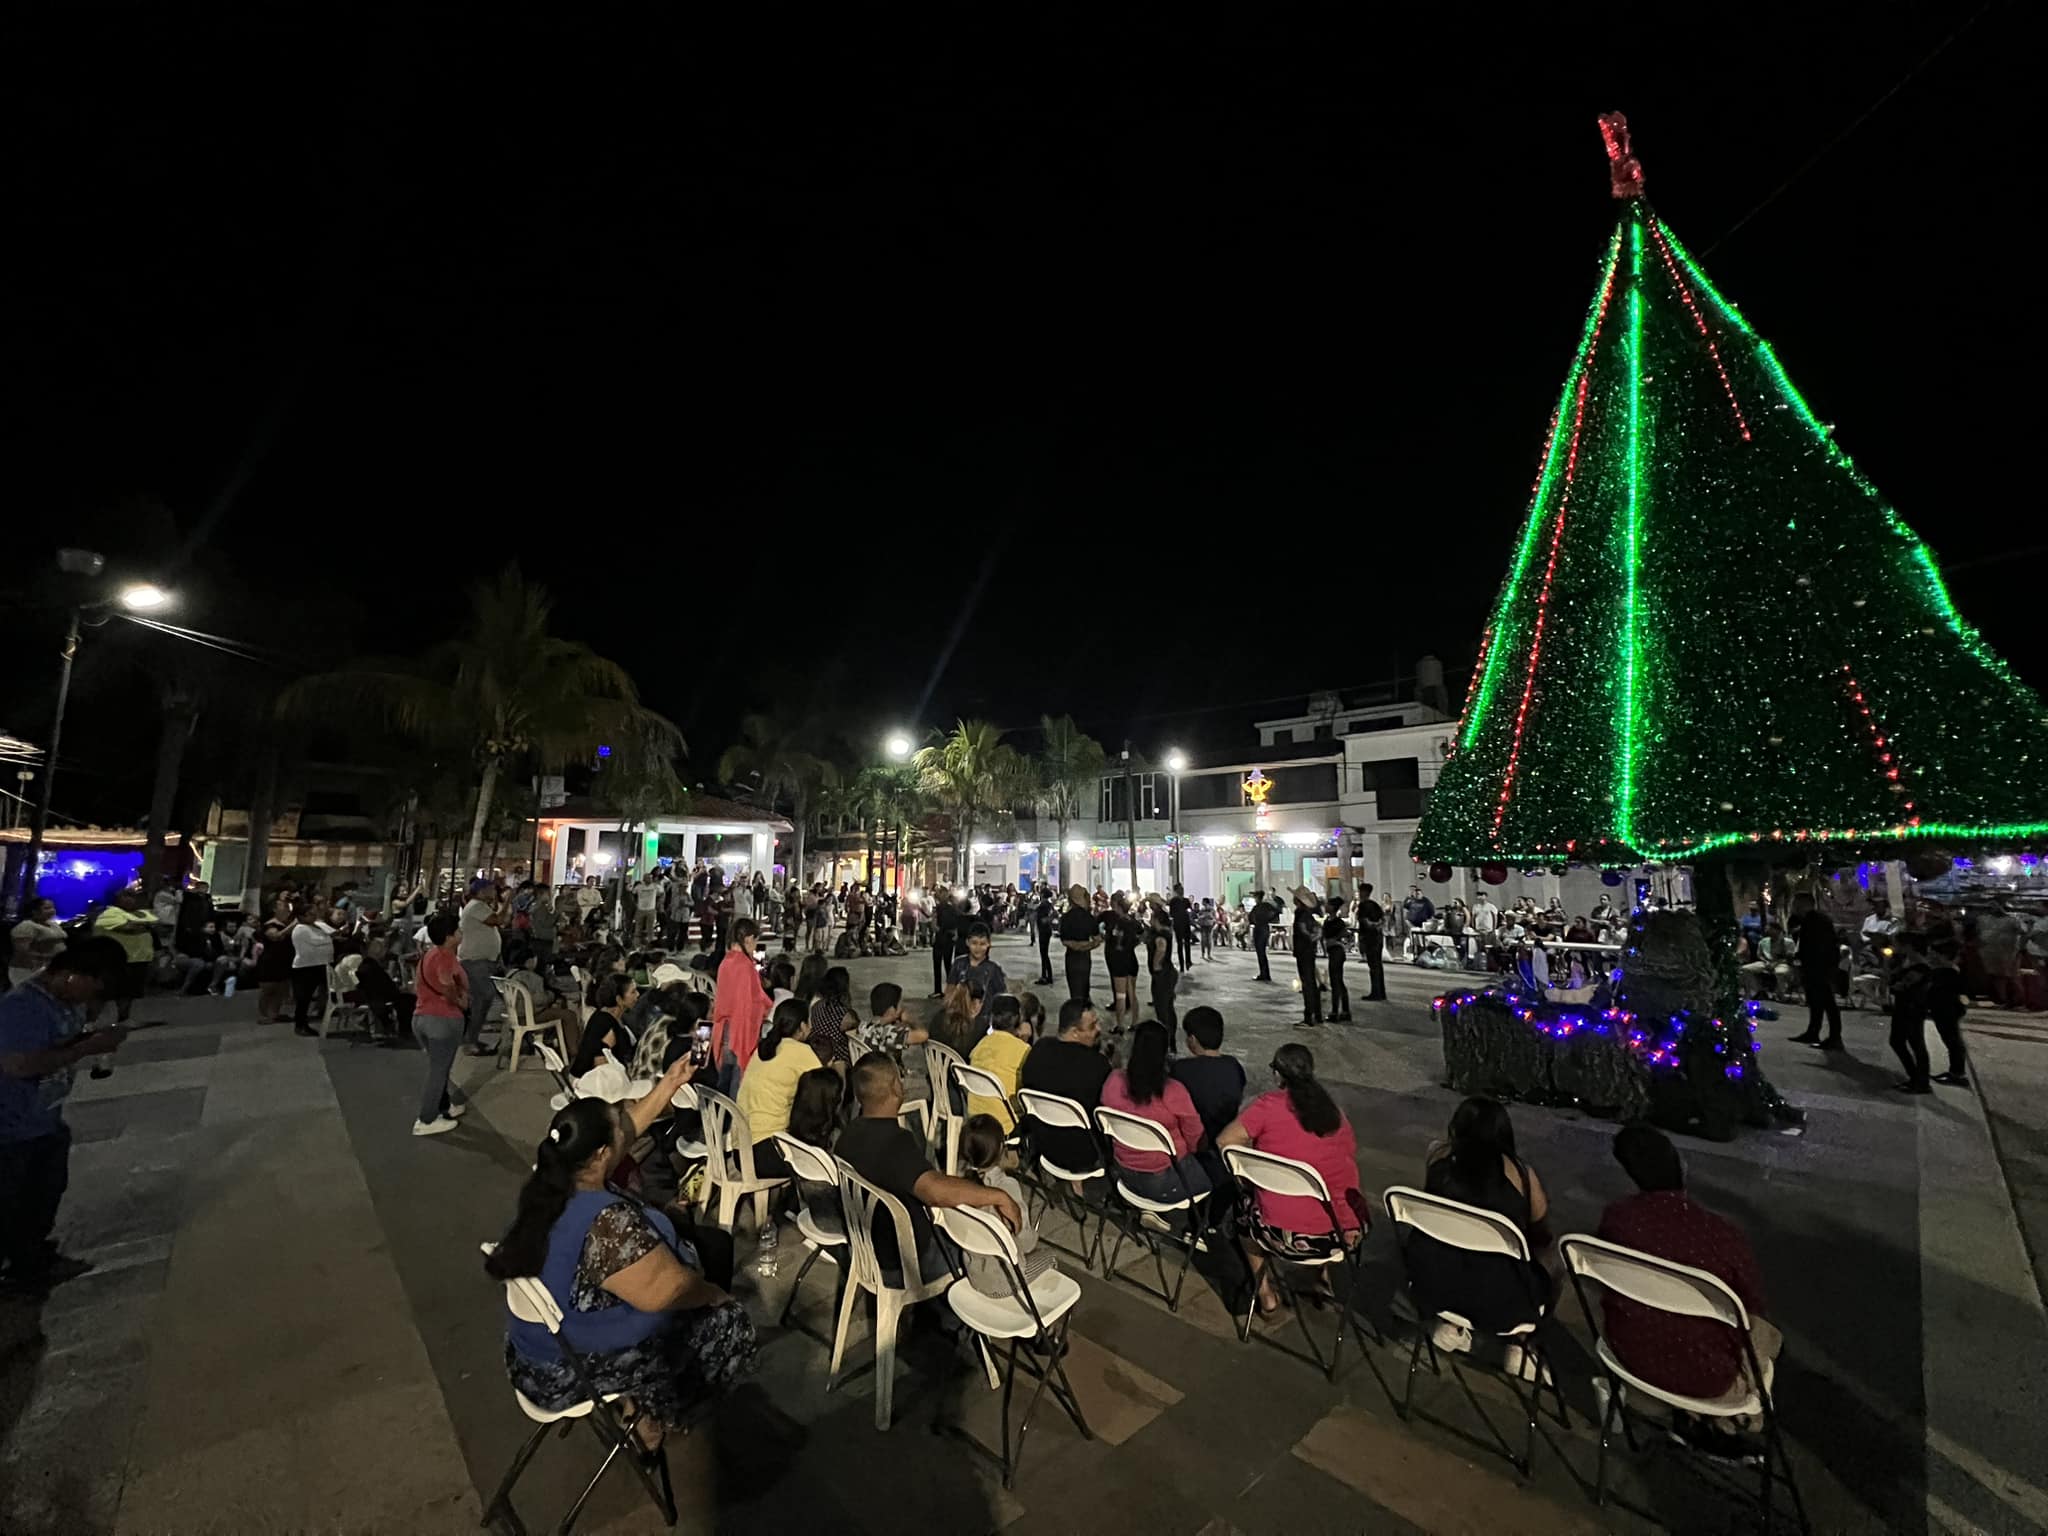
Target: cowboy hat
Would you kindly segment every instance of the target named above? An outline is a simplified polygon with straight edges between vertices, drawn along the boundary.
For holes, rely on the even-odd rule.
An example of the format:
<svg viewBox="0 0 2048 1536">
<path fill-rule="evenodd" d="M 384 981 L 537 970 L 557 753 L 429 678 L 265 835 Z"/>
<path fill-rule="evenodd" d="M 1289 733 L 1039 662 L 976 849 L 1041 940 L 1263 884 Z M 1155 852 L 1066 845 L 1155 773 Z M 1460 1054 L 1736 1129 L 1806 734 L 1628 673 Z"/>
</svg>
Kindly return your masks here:
<svg viewBox="0 0 2048 1536">
<path fill-rule="evenodd" d="M 1297 886 L 1292 892 L 1292 899 L 1297 903 L 1319 904 L 1320 898 L 1306 886 Z"/>
<path fill-rule="evenodd" d="M 1080 905 L 1087 905 L 1090 901 L 1090 896 L 1087 888 L 1078 882 L 1069 886 L 1067 893 L 1070 902 Z"/>
<path fill-rule="evenodd" d="M 689 974 L 680 966 L 670 961 L 656 966 L 650 975 L 650 987 L 656 989 L 678 983 L 686 983 L 689 979 Z"/>
</svg>

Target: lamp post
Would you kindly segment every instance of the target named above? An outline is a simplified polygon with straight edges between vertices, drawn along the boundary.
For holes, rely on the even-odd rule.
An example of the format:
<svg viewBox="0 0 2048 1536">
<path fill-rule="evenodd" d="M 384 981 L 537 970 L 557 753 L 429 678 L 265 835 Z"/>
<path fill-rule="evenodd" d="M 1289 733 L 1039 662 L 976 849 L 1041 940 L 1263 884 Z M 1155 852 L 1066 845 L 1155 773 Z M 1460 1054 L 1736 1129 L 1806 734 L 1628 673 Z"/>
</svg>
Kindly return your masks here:
<svg viewBox="0 0 2048 1536">
<path fill-rule="evenodd" d="M 890 868 L 888 889 L 892 895 L 900 894 L 903 845 L 900 805 L 892 819 Z M 885 752 L 891 761 L 900 764 L 907 763 L 914 751 L 914 743 L 907 734 L 899 730 L 890 732 L 884 743 Z"/>
<path fill-rule="evenodd" d="M 72 605 L 61 660 L 55 705 L 42 776 L 42 784 L 31 821 L 29 841 L 25 863 L 22 902 L 23 911 L 34 896 L 39 865 L 50 811 L 73 666 L 81 635 L 81 626 L 88 614 L 101 615 L 118 606 L 133 612 L 149 612 L 166 606 L 171 598 L 165 590 L 148 583 L 125 584 L 112 598 Z M 59 550 L 58 564 L 65 573 L 96 578 L 104 568 L 104 557 L 94 552 L 76 549 Z"/>
<path fill-rule="evenodd" d="M 1137 847 L 1135 833 L 1135 801 L 1131 767 L 1131 754 L 1129 744 L 1126 740 L 1120 750 L 1120 755 L 1126 800 L 1126 825 L 1130 864 L 1131 891 L 1135 900 L 1137 893 Z"/>
<path fill-rule="evenodd" d="M 1171 865 L 1174 885 L 1184 885 L 1183 852 L 1180 839 L 1178 819 L 1179 777 L 1187 765 L 1186 754 L 1178 749 L 1172 749 L 1165 756 L 1165 765 L 1169 772 L 1170 824 L 1172 848 Z"/>
</svg>

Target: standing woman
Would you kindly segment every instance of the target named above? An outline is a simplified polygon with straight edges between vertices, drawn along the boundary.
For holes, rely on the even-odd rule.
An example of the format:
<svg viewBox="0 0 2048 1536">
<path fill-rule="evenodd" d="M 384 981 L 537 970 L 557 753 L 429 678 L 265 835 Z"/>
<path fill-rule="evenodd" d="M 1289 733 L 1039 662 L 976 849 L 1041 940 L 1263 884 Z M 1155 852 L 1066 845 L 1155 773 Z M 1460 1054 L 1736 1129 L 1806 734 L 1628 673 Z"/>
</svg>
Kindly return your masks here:
<svg viewBox="0 0 2048 1536">
<path fill-rule="evenodd" d="M 1059 920 L 1058 934 L 1065 952 L 1064 966 L 1070 999 L 1089 1001 L 1093 952 L 1102 946 L 1101 924 L 1091 909 L 1089 894 L 1083 886 L 1075 884 L 1069 888 L 1067 909 Z"/>
<path fill-rule="evenodd" d="M 1178 973 L 1175 962 L 1176 951 L 1188 948 L 1181 938 L 1181 930 L 1172 921 L 1169 907 L 1153 895 L 1150 927 L 1147 934 L 1148 959 L 1153 1017 L 1168 1029 L 1169 1052 L 1179 1025 L 1174 1002 Z"/>
<path fill-rule="evenodd" d="M 293 907 L 291 984 L 295 1011 L 295 1034 L 314 1037 L 319 1032 L 308 1023 L 309 1012 L 316 998 L 326 991 L 328 969 L 335 959 L 334 929 L 325 921 L 310 917 L 302 900 Z"/>
<path fill-rule="evenodd" d="M 295 921 L 290 903 L 279 895 L 260 931 L 261 947 L 256 959 L 254 977 L 258 984 L 257 1024 L 273 1024 L 280 1020 L 290 994 L 293 963 L 292 929 Z"/>
<path fill-rule="evenodd" d="M 1139 964 L 1139 952 L 1143 945 L 1143 929 L 1130 912 L 1128 894 L 1119 890 L 1112 896 L 1110 913 L 1104 918 L 1105 960 L 1112 988 L 1113 1033 L 1121 1034 L 1136 1021 L 1135 983 Z"/>
<path fill-rule="evenodd" d="M 416 977 L 412 1029 L 427 1058 L 427 1069 L 419 1113 L 412 1130 L 414 1136 L 438 1135 L 456 1128 L 456 1120 L 467 1108 L 449 1080 L 462 1038 L 468 998 L 468 976 L 457 956 L 459 919 L 446 911 L 434 913 L 427 923 L 429 947 L 421 957 Z"/>
<path fill-rule="evenodd" d="M 754 958 L 758 932 L 753 919 L 740 919 L 732 924 L 732 941 L 720 964 L 711 1015 L 710 1059 L 718 1073 L 719 1091 L 731 1097 L 758 1048 L 769 1005 Z"/>
<path fill-rule="evenodd" d="M 1349 993 L 1344 980 L 1344 971 L 1349 928 L 1343 917 L 1344 902 L 1341 897 L 1331 897 L 1326 903 L 1327 913 L 1322 923 L 1321 938 L 1328 969 L 1330 988 L 1330 1004 L 1329 1021 L 1334 1022 L 1350 1022 L 1352 1018 Z"/>
</svg>

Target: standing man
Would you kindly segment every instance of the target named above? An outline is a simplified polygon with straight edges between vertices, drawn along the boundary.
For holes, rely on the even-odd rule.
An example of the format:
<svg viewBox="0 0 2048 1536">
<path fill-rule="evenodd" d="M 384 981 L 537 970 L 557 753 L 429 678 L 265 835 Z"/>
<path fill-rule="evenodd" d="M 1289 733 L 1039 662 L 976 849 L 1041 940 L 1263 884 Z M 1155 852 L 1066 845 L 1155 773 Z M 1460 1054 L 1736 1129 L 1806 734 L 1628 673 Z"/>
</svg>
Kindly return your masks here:
<svg viewBox="0 0 2048 1536">
<path fill-rule="evenodd" d="M 1271 982 L 1268 956 L 1271 925 L 1279 914 L 1278 910 L 1267 898 L 1263 890 L 1255 889 L 1252 893 L 1254 904 L 1249 915 L 1258 967 L 1257 981 Z"/>
<path fill-rule="evenodd" d="M 1840 944 L 1834 925 L 1817 907 L 1811 894 L 1800 893 L 1793 900 L 1793 935 L 1797 942 L 1797 958 L 1809 1007 L 1809 1024 L 1803 1033 L 1790 1037 L 1793 1041 L 1831 1051 L 1843 1050 L 1841 1017 L 1835 988 L 1840 966 Z M 1827 1026 L 1825 1039 L 1821 1034 L 1824 1015 Z"/>
<path fill-rule="evenodd" d="M 979 999 L 976 1017 L 978 1022 L 986 1018 L 991 1001 L 1006 991 L 1006 979 L 1000 965 L 990 957 L 991 935 L 986 924 L 976 921 L 966 933 L 966 953 L 954 958 L 946 980 L 949 986 L 966 985 Z"/>
<path fill-rule="evenodd" d="M 493 976 L 502 952 L 502 929 L 506 919 L 498 907 L 496 883 L 487 876 L 471 881 L 467 903 L 460 910 L 457 958 L 468 980 L 467 1016 L 462 1037 L 474 1056 L 489 1054 L 479 1041 L 495 991 Z"/>
<path fill-rule="evenodd" d="M 1361 956 L 1368 969 L 1370 985 L 1366 1001 L 1388 1000 L 1384 985 L 1384 957 L 1385 953 L 1384 910 L 1373 898 L 1374 887 L 1369 883 L 1362 883 L 1356 915 Z"/>
<path fill-rule="evenodd" d="M 1404 916 L 1411 936 L 1414 941 L 1410 952 L 1418 952 L 1428 946 L 1423 936 L 1426 924 L 1435 918 L 1436 912 L 1434 905 L 1418 886 L 1411 886 L 1411 892 L 1403 907 Z"/>
<path fill-rule="evenodd" d="M 1089 1003 L 1093 953 L 1104 943 L 1100 921 L 1093 913 L 1088 893 L 1084 887 L 1077 884 L 1070 887 L 1068 909 L 1059 922 L 1059 934 L 1065 953 L 1065 972 L 1071 1000 Z"/>
<path fill-rule="evenodd" d="M 96 936 L 79 940 L 53 955 L 44 968 L 0 997 L 0 1293 L 34 1296 L 92 1269 L 91 1262 L 60 1256 L 50 1237 L 67 1184 L 71 1137 L 61 1112 L 79 1062 L 116 1050 L 127 1032 L 120 1027 L 83 1032 L 84 1013 L 120 975 L 125 959 L 115 940 Z"/>
<path fill-rule="evenodd" d="M 964 918 L 951 889 L 942 886 L 939 891 L 933 924 L 933 998 L 941 997 L 958 951 Z"/>
<path fill-rule="evenodd" d="M 1340 896 L 1328 898 L 1321 933 L 1321 938 L 1330 984 L 1330 1022 L 1351 1022 L 1352 1018 L 1349 993 L 1344 981 L 1344 976 L 1349 928 L 1343 916 L 1343 902 Z"/>
<path fill-rule="evenodd" d="M 1192 968 L 1193 931 L 1193 906 L 1185 895 L 1183 885 L 1175 882 L 1168 908 L 1173 936 L 1178 954 L 1179 970 L 1184 972 Z"/>
<path fill-rule="evenodd" d="M 1289 949 L 1295 960 L 1304 1009 L 1303 1026 L 1319 1026 L 1323 1023 L 1320 990 L 1316 969 L 1319 944 L 1318 899 L 1305 887 L 1297 887 L 1293 893 L 1294 907 Z"/>
<path fill-rule="evenodd" d="M 1037 886 L 1033 911 L 1041 963 L 1038 985 L 1051 985 L 1055 979 L 1050 962 L 1050 944 L 1057 922 L 1056 904 L 1050 884 L 1042 881 Z"/>
</svg>

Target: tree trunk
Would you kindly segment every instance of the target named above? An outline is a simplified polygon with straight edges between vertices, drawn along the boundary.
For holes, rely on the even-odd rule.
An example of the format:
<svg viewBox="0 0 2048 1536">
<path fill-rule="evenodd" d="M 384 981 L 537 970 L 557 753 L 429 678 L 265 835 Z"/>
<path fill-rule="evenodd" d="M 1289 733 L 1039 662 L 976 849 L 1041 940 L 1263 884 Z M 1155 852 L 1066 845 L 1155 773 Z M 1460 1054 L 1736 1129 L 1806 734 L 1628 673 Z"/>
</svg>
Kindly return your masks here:
<svg viewBox="0 0 2048 1536">
<path fill-rule="evenodd" d="M 260 752 L 256 779 L 251 799 L 246 863 L 240 900 L 241 910 L 254 915 L 259 923 L 266 914 L 262 896 L 263 877 L 267 867 L 279 764 L 279 752 L 274 738 L 267 735 Z"/>
<path fill-rule="evenodd" d="M 862 827 L 864 840 L 864 864 L 863 889 L 871 891 L 873 886 L 875 840 L 878 829 L 878 824 L 863 817 Z"/>
<path fill-rule="evenodd" d="M 1055 815 L 1058 834 L 1057 869 L 1058 873 L 1058 890 L 1065 890 L 1071 883 L 1068 878 L 1067 863 L 1067 839 L 1068 819 L 1062 812 Z"/>
<path fill-rule="evenodd" d="M 484 829 L 491 810 L 500 765 L 497 756 L 491 755 L 485 762 L 479 786 L 475 812 L 467 846 L 467 866 L 474 873 L 481 851 Z"/>
<path fill-rule="evenodd" d="M 794 814 L 792 819 L 794 824 L 793 851 L 791 877 L 799 890 L 808 888 L 805 866 L 805 836 L 807 820 L 807 801 L 799 796 L 793 803 Z"/>
<path fill-rule="evenodd" d="M 174 807 L 182 759 L 196 726 L 199 712 L 195 704 L 185 699 L 174 699 L 166 702 L 160 733 L 141 881 L 145 901 L 153 896 L 164 873 L 166 861 L 166 837 Z"/>
</svg>

